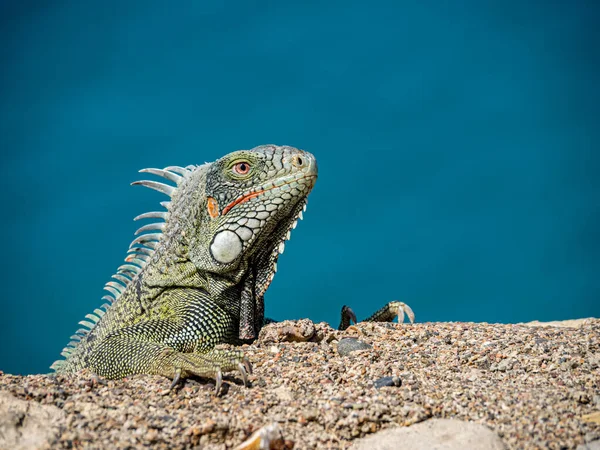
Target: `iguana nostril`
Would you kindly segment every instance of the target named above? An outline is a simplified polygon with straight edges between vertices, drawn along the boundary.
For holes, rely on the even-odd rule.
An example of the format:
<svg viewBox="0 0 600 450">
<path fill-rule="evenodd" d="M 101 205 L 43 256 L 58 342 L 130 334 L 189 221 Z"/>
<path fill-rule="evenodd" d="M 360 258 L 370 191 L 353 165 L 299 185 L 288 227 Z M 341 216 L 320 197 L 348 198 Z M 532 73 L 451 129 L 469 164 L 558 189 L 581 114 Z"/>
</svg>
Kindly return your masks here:
<svg viewBox="0 0 600 450">
<path fill-rule="evenodd" d="M 292 158 L 292 164 L 296 167 L 302 167 L 304 164 L 304 160 L 301 156 L 297 155 L 294 155 Z"/>
</svg>

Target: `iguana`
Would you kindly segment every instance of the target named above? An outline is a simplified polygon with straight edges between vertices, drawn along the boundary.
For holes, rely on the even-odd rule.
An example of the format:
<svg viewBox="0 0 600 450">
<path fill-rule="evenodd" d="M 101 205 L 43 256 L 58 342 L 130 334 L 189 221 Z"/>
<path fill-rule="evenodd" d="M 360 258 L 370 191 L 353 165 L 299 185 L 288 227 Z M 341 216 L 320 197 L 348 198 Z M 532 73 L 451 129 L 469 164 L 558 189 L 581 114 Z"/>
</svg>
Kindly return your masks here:
<svg viewBox="0 0 600 450">
<path fill-rule="evenodd" d="M 134 219 L 159 219 L 138 229 L 123 264 L 105 287 L 109 294 L 103 297 L 107 302 L 86 317 L 62 353 L 65 359 L 57 361 L 50 367 L 58 373 L 69 373 L 88 367 L 94 374 L 113 379 L 135 374 L 159 374 L 174 379 L 171 388 L 182 378 L 194 375 L 216 379 L 216 392 L 221 388 L 223 372 L 239 371 L 245 385 L 251 366 L 241 351 L 214 348 L 221 343 L 241 343 L 254 339 L 264 323 L 264 295 L 277 269 L 278 256 L 284 251 L 284 244 L 306 207 L 307 197 L 317 178 L 317 164 L 313 154 L 287 146 L 263 145 L 253 149 L 233 152 L 212 163 L 186 167 L 172 166 L 161 169 L 144 169 L 140 171 L 166 178 L 171 184 L 147 180 L 131 183 L 152 188 L 169 196 L 171 201 L 160 203 L 167 211 L 143 213 Z M 413 321 L 412 310 L 402 303 L 392 301 L 368 320 L 391 320 L 405 309 Z M 350 308 L 343 307 L 340 328 L 345 329 L 356 318 Z"/>
</svg>

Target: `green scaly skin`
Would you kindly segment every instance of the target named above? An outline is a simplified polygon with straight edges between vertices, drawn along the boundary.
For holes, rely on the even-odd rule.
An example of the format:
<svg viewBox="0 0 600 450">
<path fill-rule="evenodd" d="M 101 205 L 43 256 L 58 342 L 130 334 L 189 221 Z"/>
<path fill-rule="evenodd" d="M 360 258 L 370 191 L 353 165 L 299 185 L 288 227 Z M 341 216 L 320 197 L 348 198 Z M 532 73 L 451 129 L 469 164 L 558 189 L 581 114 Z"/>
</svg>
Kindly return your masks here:
<svg viewBox="0 0 600 450">
<path fill-rule="evenodd" d="M 158 374 L 178 380 L 193 375 L 217 379 L 217 393 L 224 372 L 239 370 L 245 383 L 250 366 L 241 351 L 215 349 L 216 345 L 223 343 L 237 344 L 254 339 L 264 323 L 264 295 L 275 274 L 277 261 L 291 230 L 301 215 L 317 177 L 317 162 L 312 154 L 287 146 L 264 145 L 253 149 L 233 152 L 212 163 L 196 166 L 141 170 L 165 178 L 172 184 L 146 180 L 134 183 L 152 188 L 171 196 L 170 202 L 162 202 L 167 211 L 142 214 L 135 219 L 160 219 L 139 229 L 123 264 L 106 286 L 108 303 L 85 317 L 90 320 L 79 322 L 85 327 L 78 330 L 62 353 L 65 359 L 57 361 L 50 367 L 58 373 L 71 373 L 86 368 L 103 377 L 116 379 L 135 374 Z M 391 302 L 369 320 L 393 320 L 398 311 Z M 345 328 L 356 319 L 352 310 L 344 306 L 340 328 Z"/>
</svg>

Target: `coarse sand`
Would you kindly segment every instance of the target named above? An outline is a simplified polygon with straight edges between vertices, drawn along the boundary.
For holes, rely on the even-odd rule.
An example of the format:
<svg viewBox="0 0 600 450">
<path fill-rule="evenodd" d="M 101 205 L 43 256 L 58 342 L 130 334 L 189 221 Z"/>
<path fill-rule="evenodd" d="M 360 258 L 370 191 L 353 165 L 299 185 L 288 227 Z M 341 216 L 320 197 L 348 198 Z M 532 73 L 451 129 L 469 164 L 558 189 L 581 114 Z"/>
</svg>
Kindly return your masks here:
<svg viewBox="0 0 600 450">
<path fill-rule="evenodd" d="M 485 424 L 499 436 L 507 448 L 571 448 L 600 439 L 600 319 L 587 319 L 559 325 L 527 324 L 449 323 L 386 324 L 360 323 L 343 332 L 334 330 L 325 323 L 314 324 L 307 319 L 270 324 L 263 329 L 257 342 L 243 347 L 254 368 L 249 387 L 244 387 L 236 373 L 225 377 L 223 392 L 216 398 L 212 379 L 188 379 L 170 392 L 168 378 L 140 375 L 120 380 L 96 380 L 86 371 L 71 375 L 39 375 L 19 376 L 0 373 L 0 432 L 18 444 L 19 428 L 33 434 L 32 429 L 49 428 L 36 446 L 55 448 L 185 448 L 220 449 L 236 447 L 258 428 L 277 422 L 289 448 L 348 448 L 355 440 L 383 429 L 412 425 L 433 418 L 451 418 Z M 23 413 L 5 406 L 13 397 L 30 402 Z M 51 405 L 37 415 L 35 428 L 33 413 L 39 405 Z M 344 339 L 345 357 L 338 354 L 338 343 Z"/>
</svg>

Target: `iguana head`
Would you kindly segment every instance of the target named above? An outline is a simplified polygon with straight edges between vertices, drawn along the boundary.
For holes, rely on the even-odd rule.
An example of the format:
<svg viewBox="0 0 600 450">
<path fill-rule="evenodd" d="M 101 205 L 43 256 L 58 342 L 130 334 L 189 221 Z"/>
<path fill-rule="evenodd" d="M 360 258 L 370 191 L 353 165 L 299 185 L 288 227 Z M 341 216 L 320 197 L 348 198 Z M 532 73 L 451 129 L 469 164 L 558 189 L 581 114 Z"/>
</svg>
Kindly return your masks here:
<svg viewBox="0 0 600 450">
<path fill-rule="evenodd" d="M 284 243 L 305 208 L 307 197 L 317 179 L 317 165 L 313 154 L 288 146 L 263 145 L 252 149 L 233 152 L 213 162 L 198 166 L 170 166 L 163 169 L 144 169 L 140 171 L 164 177 L 176 186 L 148 180 L 133 182 L 166 193 L 172 201 L 161 203 L 169 212 L 153 212 L 140 215 L 136 219 L 164 219 L 165 223 L 153 223 L 143 226 L 135 233 L 140 235 L 132 242 L 126 262 L 131 263 L 121 267 L 119 272 L 130 278 L 134 276 L 152 260 L 163 274 L 164 284 L 168 283 L 167 266 L 178 261 L 189 261 L 202 273 L 224 275 L 234 281 L 246 273 L 239 269 L 252 267 L 256 276 L 256 295 L 260 298 L 268 286 L 276 269 L 277 255 L 283 251 Z M 121 290 L 112 285 L 118 292 L 109 291 L 117 296 Z"/>
<path fill-rule="evenodd" d="M 254 260 L 267 249 L 275 251 L 286 238 L 305 206 L 307 197 L 317 179 L 317 167 L 315 157 L 307 152 L 286 146 L 264 145 L 253 149 L 233 152 L 210 164 L 206 173 L 204 197 L 200 199 L 189 246 L 189 257 L 199 269 L 215 273 L 222 273 L 237 270 L 240 262 Z"/>
<path fill-rule="evenodd" d="M 134 182 L 160 191 L 171 197 L 171 201 L 163 204 L 169 211 L 142 214 L 135 219 L 162 218 L 165 223 L 154 223 L 141 227 L 138 231 L 139 236 L 133 241 L 126 262 L 115 276 L 129 288 L 128 278 L 133 278 L 142 270 L 157 271 L 161 274 L 143 278 L 147 281 L 159 278 L 162 286 L 181 285 L 183 277 L 195 277 L 193 282 L 188 279 L 185 283 L 208 289 L 215 299 L 223 299 L 223 290 L 231 291 L 226 296 L 235 308 L 240 307 L 240 338 L 247 339 L 254 337 L 261 325 L 264 312 L 263 295 L 270 284 L 277 269 L 277 259 L 306 205 L 307 197 L 317 178 L 316 160 L 312 154 L 289 146 L 265 145 L 228 154 L 212 163 L 185 167 L 171 166 L 164 169 L 145 169 L 141 172 L 156 174 L 174 182 L 177 186 L 146 180 Z M 107 283 L 106 289 L 117 298 L 123 289 L 114 281 Z M 196 270 L 181 266 L 191 264 Z"/>
</svg>

